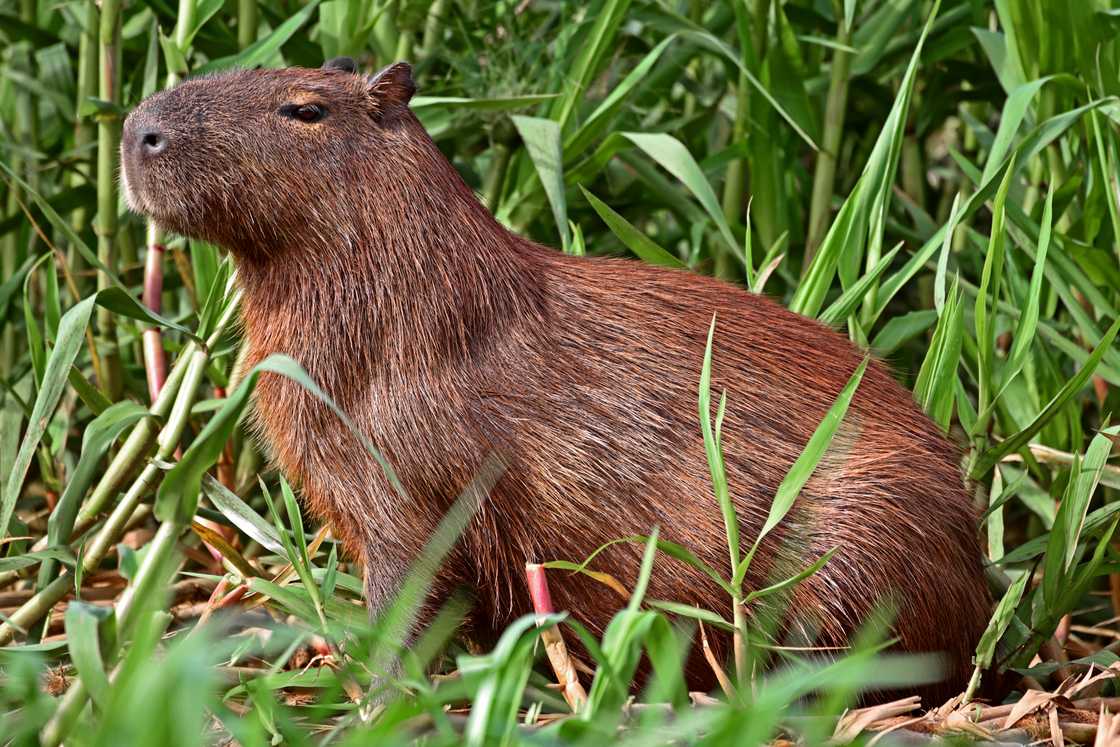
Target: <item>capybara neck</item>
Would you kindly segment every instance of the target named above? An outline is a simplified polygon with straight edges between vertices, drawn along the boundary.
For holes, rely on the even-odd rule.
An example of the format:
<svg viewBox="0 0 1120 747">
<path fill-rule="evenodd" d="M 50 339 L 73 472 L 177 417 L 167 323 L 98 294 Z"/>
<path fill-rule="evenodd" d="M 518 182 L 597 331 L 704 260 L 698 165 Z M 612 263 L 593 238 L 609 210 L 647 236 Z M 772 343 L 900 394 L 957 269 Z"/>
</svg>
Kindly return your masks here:
<svg viewBox="0 0 1120 747">
<path fill-rule="evenodd" d="M 355 154 L 352 183 L 322 186 L 335 191 L 330 215 L 310 215 L 300 231 L 282 237 L 278 246 L 248 242 L 236 249 L 250 340 L 262 353 L 283 352 L 295 355 L 319 377 L 390 368 L 409 376 L 441 370 L 448 365 L 469 360 L 477 349 L 490 343 L 503 327 L 526 315 L 538 318 L 543 314 L 543 277 L 533 270 L 541 250 L 505 229 L 482 205 L 411 113 L 403 113 L 394 131 L 395 147 L 375 153 Z"/>
</svg>

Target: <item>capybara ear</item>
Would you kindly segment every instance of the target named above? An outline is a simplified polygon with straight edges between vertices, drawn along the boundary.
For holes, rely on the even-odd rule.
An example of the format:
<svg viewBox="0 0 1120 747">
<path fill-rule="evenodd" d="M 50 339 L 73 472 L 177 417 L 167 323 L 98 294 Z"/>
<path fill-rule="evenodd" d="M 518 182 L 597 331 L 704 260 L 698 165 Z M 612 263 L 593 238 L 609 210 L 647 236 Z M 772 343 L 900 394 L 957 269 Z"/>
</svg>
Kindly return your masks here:
<svg viewBox="0 0 1120 747">
<path fill-rule="evenodd" d="M 412 67 L 406 62 L 397 62 L 385 68 L 369 78 L 368 89 L 370 94 L 383 107 L 394 104 L 407 105 L 416 91 L 416 87 L 412 77 Z"/>
<path fill-rule="evenodd" d="M 345 56 L 340 56 L 327 61 L 322 65 L 322 69 L 327 70 L 334 70 L 353 74 L 357 72 L 357 64 L 353 58 Z"/>
</svg>

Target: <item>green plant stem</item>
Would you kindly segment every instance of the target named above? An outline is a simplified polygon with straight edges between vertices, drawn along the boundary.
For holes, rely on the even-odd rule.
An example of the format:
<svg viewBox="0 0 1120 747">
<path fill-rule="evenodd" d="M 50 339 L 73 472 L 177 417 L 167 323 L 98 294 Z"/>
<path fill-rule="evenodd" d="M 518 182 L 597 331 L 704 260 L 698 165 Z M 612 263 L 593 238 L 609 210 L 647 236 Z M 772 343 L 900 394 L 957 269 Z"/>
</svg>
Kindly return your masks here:
<svg viewBox="0 0 1120 747">
<path fill-rule="evenodd" d="M 494 143 L 491 149 L 493 155 L 482 185 L 482 194 L 485 205 L 492 211 L 496 209 L 501 196 L 501 192 L 505 176 L 511 157 L 511 148 L 503 143 Z"/>
<path fill-rule="evenodd" d="M 748 670 L 747 631 L 747 622 L 744 606 L 737 600 L 733 600 L 733 621 L 735 629 L 733 636 L 733 652 L 738 692 L 742 693 L 747 691 L 747 684 L 751 675 Z"/>
<path fill-rule="evenodd" d="M 259 18 L 257 0 L 238 0 L 238 19 L 237 24 L 239 49 L 245 49 L 256 41 Z"/>
<path fill-rule="evenodd" d="M 30 176 L 25 156 L 28 145 L 25 132 L 27 99 L 26 91 L 17 88 L 14 95 L 16 112 L 11 121 L 11 138 L 8 151 L 5 155 L 13 171 L 25 178 Z M 20 261 L 20 230 L 12 230 L 4 236 L 0 245 L 0 277 L 5 278 L 13 276 Z M 4 324 L 0 337 L 0 376 L 6 379 L 12 375 L 16 363 L 17 349 L 16 330 L 14 324 Z M 10 45 L 6 59 L 7 67 L 30 76 L 30 48 L 25 42 Z M 8 198 L 5 208 L 5 217 L 15 215 L 21 210 L 22 190 L 15 182 L 8 182 Z"/>
<path fill-rule="evenodd" d="M 163 470 L 161 463 L 173 455 L 185 429 L 209 359 L 209 351 L 232 320 L 239 307 L 240 293 L 236 291 L 205 347 L 188 346 L 174 368 L 178 370 L 185 360 L 177 396 L 172 396 L 174 373 L 170 376 L 156 405 L 167 406 L 164 391 L 172 401 L 166 424 L 156 440 L 159 445 L 155 458 L 146 465 L 95 536 L 85 547 L 82 559 L 85 572 L 96 570 L 113 545 L 120 537 L 141 500 L 157 482 Z M 68 591 L 72 583 L 72 573 L 57 578 L 20 607 L 0 627 L 0 646 L 10 643 L 18 629 L 27 629 L 50 610 Z M 76 525 L 98 513 L 91 506 L 102 495 L 106 499 L 116 491 L 106 489 L 111 477 L 127 474 L 144 455 L 150 442 L 142 425 L 151 419 L 145 419 L 136 426 L 121 452 L 126 458 L 118 455 L 80 513 Z"/>
<path fill-rule="evenodd" d="M 7 380 L 12 376 L 16 357 L 16 333 L 15 324 L 4 324 L 0 334 L 0 378 Z M 15 273 L 18 259 L 18 231 L 12 231 L 0 239 L 0 276 L 10 277 Z M 12 182 L 9 186 L 5 215 L 14 215 L 19 209 L 19 187 Z M 18 173 L 20 165 L 14 155 L 11 160 L 12 166 Z"/>
<path fill-rule="evenodd" d="M 435 56 L 443 29 L 446 11 L 446 0 L 434 0 L 429 9 L 426 19 L 422 39 L 422 52 L 427 57 Z"/>
<path fill-rule="evenodd" d="M 843 134 L 850 77 L 851 52 L 838 48 L 834 53 L 826 102 L 824 125 L 820 149 L 816 160 L 810 208 L 808 232 L 802 270 L 808 267 L 827 231 L 835 182 L 837 160 Z M 836 40 L 846 46 L 850 39 L 850 32 L 842 21 Z"/>
<path fill-rule="evenodd" d="M 766 56 L 768 21 L 771 0 L 754 0 L 751 12 L 753 43 L 756 57 L 760 61 L 764 60 Z"/>
<path fill-rule="evenodd" d="M 82 32 L 79 41 L 76 102 L 75 151 L 79 157 L 78 165 L 70 179 L 71 186 L 93 182 L 95 169 L 89 156 L 96 141 L 96 129 L 92 116 L 80 114 L 84 105 L 97 94 L 98 78 L 98 9 L 94 0 L 86 0 L 82 8 L 84 15 Z M 80 294 L 84 294 L 86 290 L 82 273 L 85 267 L 85 262 L 74 246 L 69 246 L 67 256 L 67 264 Z M 89 219 L 88 207 L 83 203 L 73 214 L 71 224 L 77 234 L 86 229 Z"/>
<path fill-rule="evenodd" d="M 156 483 L 163 470 L 158 464 L 172 455 L 185 428 L 198 386 L 201 382 L 208 356 L 201 350 L 194 350 L 180 392 L 167 424 L 160 435 L 161 448 L 157 452 L 156 459 L 146 465 L 94 538 L 86 544 L 82 557 L 83 570 L 87 573 L 95 571 L 123 532 L 126 525 L 142 499 Z M 64 574 L 53 581 L 14 612 L 0 627 L 0 646 L 10 643 L 18 628 L 27 629 L 50 610 L 70 589 L 73 583 L 73 574 Z"/>
<path fill-rule="evenodd" d="M 135 624 L 136 599 L 147 599 L 164 580 L 165 561 L 174 552 L 177 541 L 185 527 L 175 522 L 164 522 L 150 543 L 134 580 L 117 603 L 115 612 L 117 633 L 115 640 L 102 655 L 110 661 L 115 660 Z M 89 697 L 81 678 L 75 678 L 51 718 L 41 732 L 41 744 L 47 747 L 55 747 L 63 742 L 76 722 Z"/>
<path fill-rule="evenodd" d="M 398 0 L 390 0 L 374 24 L 373 39 L 382 59 L 382 64 L 389 64 L 395 61 L 391 57 L 396 54 L 400 40 L 400 36 L 396 22 L 396 18 L 398 14 Z"/>
<path fill-rule="evenodd" d="M 115 110 L 102 110 L 98 115 L 98 144 L 97 195 L 98 215 L 97 220 L 98 258 L 108 268 L 116 267 L 116 242 L 118 227 L 117 165 L 120 131 L 120 116 Z M 120 50 L 121 0 L 103 0 L 100 7 L 99 44 L 100 72 L 99 97 L 113 106 L 120 105 Z M 97 334 L 102 356 L 102 380 L 98 384 L 111 401 L 119 400 L 123 388 L 122 367 L 115 331 L 115 316 L 107 308 L 99 308 L 97 314 Z M 98 273 L 98 291 L 111 287 L 111 281 L 105 273 Z"/>
<path fill-rule="evenodd" d="M 742 222 L 747 165 L 744 158 L 735 158 L 728 164 L 722 198 L 722 209 L 729 223 L 733 224 Z M 750 83 L 745 73 L 740 72 L 737 86 L 736 115 L 731 138 L 731 146 L 740 146 L 746 137 L 749 120 L 749 89 Z M 735 263 L 727 247 L 721 241 L 713 245 L 719 247 L 715 257 L 714 274 L 718 277 L 729 278 L 734 275 Z"/>
<path fill-rule="evenodd" d="M 405 30 L 399 34 L 395 55 L 396 61 L 406 61 L 412 58 L 414 41 L 415 36 L 413 32 Z"/>
</svg>

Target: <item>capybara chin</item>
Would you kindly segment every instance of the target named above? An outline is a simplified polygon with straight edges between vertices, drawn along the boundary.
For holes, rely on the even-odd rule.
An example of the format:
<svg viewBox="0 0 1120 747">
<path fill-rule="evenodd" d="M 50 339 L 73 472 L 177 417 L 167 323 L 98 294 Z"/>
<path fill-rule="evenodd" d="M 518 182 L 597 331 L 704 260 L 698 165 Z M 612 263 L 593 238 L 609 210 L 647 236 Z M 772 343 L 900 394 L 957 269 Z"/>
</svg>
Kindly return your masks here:
<svg viewBox="0 0 1120 747">
<path fill-rule="evenodd" d="M 697 410 L 697 389 L 709 324 L 716 315 L 711 390 L 728 393 L 723 435 L 727 477 L 746 549 L 758 534 L 779 483 L 865 355 L 835 331 L 726 282 L 629 260 L 566 256 L 507 231 L 477 199 L 407 107 L 415 89 L 408 65 L 397 64 L 368 79 L 347 59 L 321 68 L 241 71 L 189 80 L 143 101 L 125 121 L 121 154 L 128 203 L 167 230 L 220 244 L 237 258 L 249 366 L 276 352 L 298 360 L 394 467 L 408 499 L 392 488 L 374 458 L 319 400 L 282 376 L 262 376 L 255 395 L 258 425 L 278 465 L 365 568 L 365 591 L 373 613 L 384 607 L 440 519 L 494 453 L 506 466 L 435 578 L 431 605 L 466 587 L 476 597 L 468 632 L 484 639 L 531 608 L 523 573 L 525 561 L 582 560 L 606 542 L 654 528 L 730 577 L 723 521 L 712 491 Z M 773 609 L 752 607 L 747 614 L 777 619 L 776 640 L 828 647 L 844 646 L 880 602 L 892 603 L 897 651 L 942 653 L 946 679 L 922 691 L 929 703 L 960 691 L 990 608 L 977 532 L 956 449 L 879 362 L 871 362 L 831 448 L 785 519 L 762 543 L 744 586 L 754 590 L 804 568 L 834 547 L 838 554 Z M 655 567 L 648 595 L 730 615 L 727 594 L 691 567 L 663 556 Z M 623 602 L 613 589 L 583 575 L 565 575 L 553 581 L 553 602 L 599 634 Z M 598 556 L 593 565 L 632 586 L 639 568 L 642 546 L 620 542 Z M 695 655 L 688 666 L 691 687 L 712 687 L 710 668 Z"/>
</svg>

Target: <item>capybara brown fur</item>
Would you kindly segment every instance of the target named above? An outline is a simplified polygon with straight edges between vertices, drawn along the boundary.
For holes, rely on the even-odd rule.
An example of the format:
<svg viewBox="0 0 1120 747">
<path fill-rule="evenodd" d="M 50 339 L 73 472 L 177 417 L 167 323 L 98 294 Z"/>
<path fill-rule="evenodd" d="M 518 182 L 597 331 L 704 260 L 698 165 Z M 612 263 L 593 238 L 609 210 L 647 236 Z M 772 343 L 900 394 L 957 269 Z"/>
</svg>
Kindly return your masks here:
<svg viewBox="0 0 1120 747">
<path fill-rule="evenodd" d="M 367 602 L 374 613 L 383 608 L 451 505 L 495 454 L 505 467 L 434 578 L 432 605 L 464 587 L 474 594 L 467 627 L 484 638 L 532 608 L 522 572 L 527 561 L 582 560 L 606 542 L 660 528 L 661 538 L 681 544 L 730 577 L 725 530 L 713 493 L 700 427 L 697 393 L 707 334 L 715 315 L 711 391 L 728 395 L 722 435 L 730 493 L 740 520 L 744 552 L 758 534 L 779 484 L 865 355 L 834 330 L 721 280 L 622 259 L 565 256 L 506 230 L 483 206 L 408 108 L 414 89 L 409 66 L 399 63 L 367 79 L 345 60 L 321 68 L 241 71 L 193 79 L 144 100 L 126 120 L 121 150 L 130 205 L 167 230 L 222 245 L 237 259 L 249 366 L 277 352 L 297 359 L 395 469 L 406 498 L 393 488 L 372 454 L 318 398 L 282 375 L 264 375 L 256 389 L 257 420 L 277 464 L 364 567 Z M 881 601 L 893 604 L 897 651 L 942 653 L 946 678 L 925 691 L 928 703 L 960 691 L 990 609 L 976 525 L 955 449 L 880 362 L 872 361 L 831 447 L 782 523 L 763 541 L 744 586 L 755 590 L 804 568 L 835 547 L 836 556 L 784 599 L 785 613 L 752 608 L 747 615 L 779 618 L 778 642 L 842 648 Z M 647 596 L 730 614 L 727 593 L 691 567 L 662 555 L 655 567 Z M 611 588 L 587 576 L 563 574 L 552 579 L 554 603 L 599 634 L 624 601 Z M 631 586 L 638 575 L 642 545 L 619 542 L 600 554 L 591 565 Z M 692 687 L 712 686 L 710 668 L 694 655 L 688 671 Z"/>
</svg>

